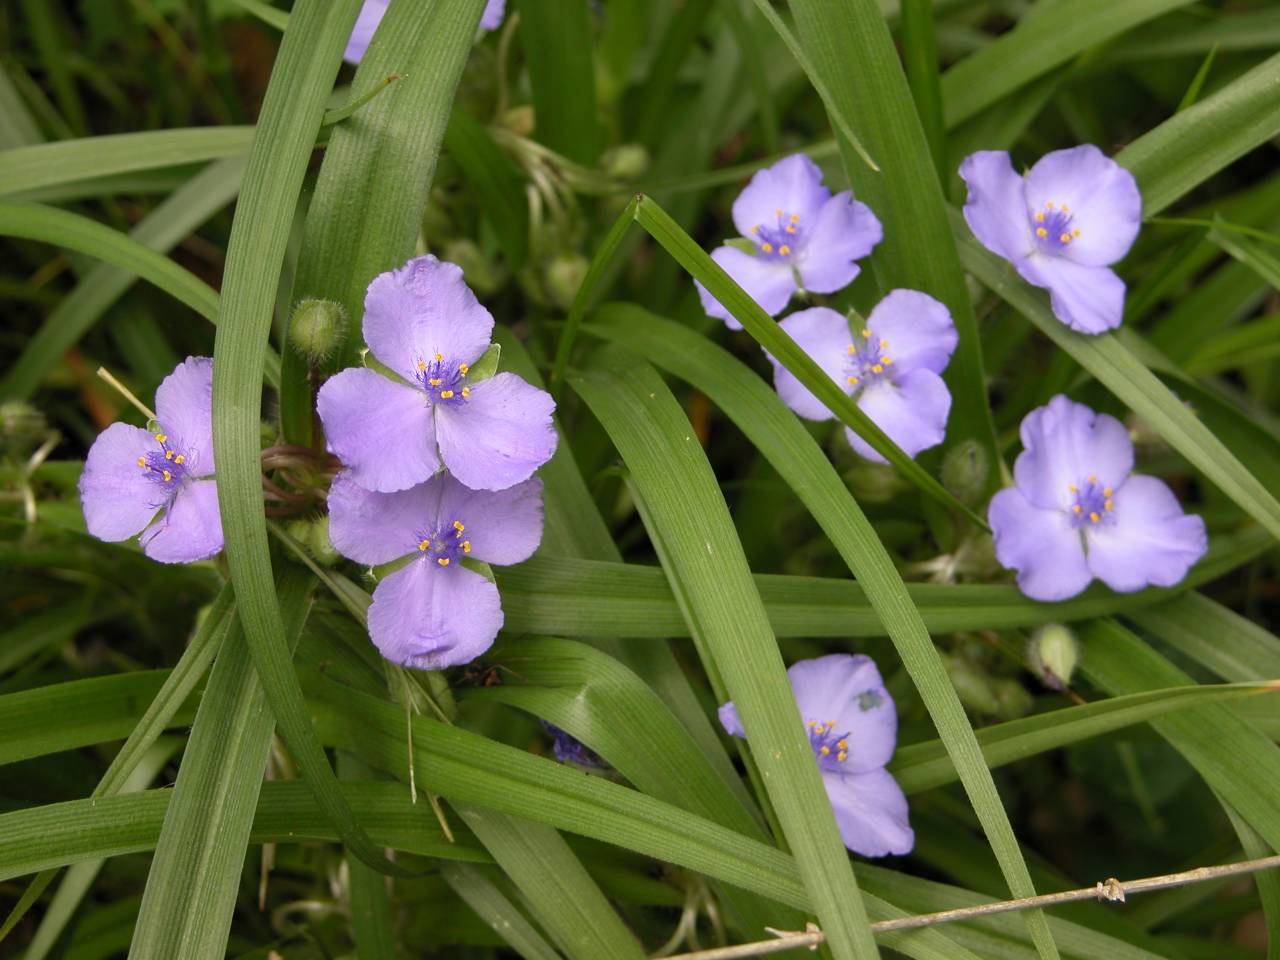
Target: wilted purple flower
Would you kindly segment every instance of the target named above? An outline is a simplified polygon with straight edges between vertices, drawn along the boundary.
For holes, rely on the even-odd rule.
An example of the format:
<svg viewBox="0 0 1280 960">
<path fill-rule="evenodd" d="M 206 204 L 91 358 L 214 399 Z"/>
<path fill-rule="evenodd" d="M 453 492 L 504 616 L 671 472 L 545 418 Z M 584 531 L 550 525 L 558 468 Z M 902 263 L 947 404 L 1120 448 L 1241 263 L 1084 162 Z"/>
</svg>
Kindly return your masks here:
<svg viewBox="0 0 1280 960">
<path fill-rule="evenodd" d="M 373 279 L 366 294 L 362 333 L 374 357 L 402 379 L 392 379 L 368 368 L 347 368 L 328 380 L 318 393 L 317 406 L 330 449 L 350 470 L 352 478 L 364 488 L 384 492 L 404 490 L 431 477 L 443 464 L 462 484 L 475 489 L 502 489 L 527 479 L 553 455 L 557 440 L 551 419 L 554 403 L 550 395 L 508 372 L 472 384 L 467 378 L 472 367 L 489 346 L 494 319 L 476 299 L 458 266 L 424 255 Z"/>
<path fill-rule="evenodd" d="M 964 214 L 973 233 L 986 248 L 1010 261 L 1025 280 L 1050 291 L 1053 312 L 1064 324 L 1083 333 L 1098 334 L 1121 325 L 1126 284 L 1108 267 L 1125 256 L 1140 229 L 1142 201 L 1134 176 L 1091 144 L 1045 154 L 1024 177 L 1014 171 L 1007 151 L 983 151 L 970 155 L 961 165 L 959 173 L 969 187 Z"/>
<path fill-rule="evenodd" d="M 914 843 L 905 795 L 886 767 L 896 748 L 897 718 L 895 705 L 884 685 L 875 663 L 865 655 L 834 654 L 795 663 L 787 672 L 844 844 L 853 852 L 870 857 L 910 853 Z M 733 736 L 747 737 L 733 702 L 721 705 L 718 716 L 725 730 Z"/>
<path fill-rule="evenodd" d="M 123 541 L 141 532 L 140 542 L 147 557 L 166 563 L 185 563 L 210 558 L 220 551 L 224 543 L 214 479 L 214 463 L 212 436 L 212 359 L 190 356 L 162 381 L 156 393 L 157 432 L 153 434 L 132 425 L 116 422 L 101 433 L 90 448 L 79 486 L 87 530 L 104 541 Z M 163 515 L 152 523 L 159 511 Z"/>
<path fill-rule="evenodd" d="M 546 732 L 553 737 L 553 750 L 557 760 L 563 763 L 571 762 L 587 768 L 606 769 L 608 765 L 596 752 L 562 729 L 544 720 L 541 723 Z"/>
<path fill-rule="evenodd" d="M 375 32 L 387 10 L 390 0 L 365 0 L 354 26 L 344 53 L 344 59 L 353 64 L 360 63 Z M 478 29 L 486 31 L 496 29 L 502 22 L 505 11 L 506 0 L 489 0 L 481 16 Z"/>
<path fill-rule="evenodd" d="M 943 441 L 952 397 L 939 374 L 946 368 L 958 339 L 948 308 L 934 298 L 915 290 L 899 289 L 890 292 L 872 311 L 864 326 L 855 337 L 846 318 L 832 309 L 817 307 L 793 313 L 779 324 L 899 447 L 912 456 Z M 775 386 L 784 402 L 799 415 L 814 420 L 832 419 L 832 412 L 772 356 Z M 883 463 L 885 459 L 852 431 L 845 429 L 852 449 L 866 458 Z"/>
<path fill-rule="evenodd" d="M 735 227 L 755 248 L 749 253 L 732 244 L 717 248 L 711 256 L 770 316 L 780 313 L 798 289 L 830 294 L 848 285 L 861 270 L 855 261 L 868 255 L 882 237 L 881 223 L 867 206 L 854 200 L 848 190 L 834 196 L 822 183 L 822 172 L 808 156 L 798 153 L 757 172 L 733 204 L 732 213 Z M 706 314 L 724 320 L 731 329 L 741 329 L 741 325 L 700 283 L 696 284 Z"/>
<path fill-rule="evenodd" d="M 1168 587 L 1177 584 L 1208 547 L 1203 519 L 1185 514 L 1168 486 L 1154 477 L 1131 475 L 1134 459 L 1132 442 L 1121 422 L 1060 395 L 1025 417 L 1020 428 L 1024 449 L 1015 462 L 1015 486 L 996 493 L 988 509 L 998 561 L 1005 567 L 1018 570 L 1018 587 L 1030 598 L 1043 601 L 1063 600 L 1081 592 L 1095 576 L 1118 592 L 1132 592 L 1150 585 Z"/>
<path fill-rule="evenodd" d="M 498 492 L 471 490 L 444 473 L 400 493 L 381 493 L 365 490 L 345 471 L 335 477 L 328 496 L 331 541 L 341 554 L 362 564 L 380 565 L 411 556 L 408 564 L 385 577 L 376 587 L 368 614 L 369 636 L 387 660 L 418 669 L 431 670 L 468 663 L 490 647 L 504 621 L 498 590 L 489 579 L 461 564 L 466 556 L 497 566 L 518 563 L 531 556 L 541 541 L 543 521 L 541 482 L 535 478 Z"/>
</svg>

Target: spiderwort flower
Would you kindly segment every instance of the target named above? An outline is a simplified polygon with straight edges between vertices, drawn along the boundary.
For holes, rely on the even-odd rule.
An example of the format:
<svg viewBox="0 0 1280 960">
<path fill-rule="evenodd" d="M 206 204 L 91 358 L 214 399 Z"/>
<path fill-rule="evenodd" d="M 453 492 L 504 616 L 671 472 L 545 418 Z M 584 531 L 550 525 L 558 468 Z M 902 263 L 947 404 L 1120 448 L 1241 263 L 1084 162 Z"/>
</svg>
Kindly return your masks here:
<svg viewBox="0 0 1280 960">
<path fill-rule="evenodd" d="M 734 226 L 754 249 L 750 254 L 734 245 L 720 246 L 711 256 L 771 317 L 781 312 L 798 289 L 830 294 L 850 284 L 860 271 L 856 261 L 868 255 L 882 237 L 882 226 L 871 210 L 846 191 L 833 196 L 823 183 L 821 170 L 808 156 L 798 153 L 756 173 L 732 206 Z M 706 314 L 723 320 L 733 330 L 742 326 L 700 283 L 696 284 Z"/>
<path fill-rule="evenodd" d="M 897 724 L 896 707 L 873 660 L 864 655 L 834 654 L 795 663 L 787 672 L 844 844 L 853 852 L 870 857 L 910 853 L 914 843 L 905 795 L 886 767 L 896 748 Z M 733 702 L 721 705 L 718 716 L 725 730 L 733 736 L 746 737 Z"/>
<path fill-rule="evenodd" d="M 186 563 L 211 558 L 224 547 L 214 474 L 214 453 L 212 439 L 212 359 L 190 356 L 162 381 L 155 395 L 157 429 L 155 433 L 124 423 L 114 423 L 98 436 L 88 453 L 79 488 L 87 529 L 92 535 L 106 541 L 123 541 L 139 533 L 145 555 L 163 563 Z"/>
<path fill-rule="evenodd" d="M 1022 177 L 1014 171 L 1007 151 L 984 151 L 969 155 L 958 171 L 969 187 L 964 215 L 975 236 L 987 249 L 1011 262 L 1025 280 L 1050 291 L 1052 311 L 1064 324 L 1083 333 L 1098 334 L 1121 325 L 1126 285 L 1109 267 L 1127 253 L 1137 235 L 1141 220 L 1141 198 L 1134 176 L 1090 144 L 1046 154 Z"/>
<path fill-rule="evenodd" d="M 390 0 L 365 0 L 354 26 L 344 53 L 344 59 L 353 64 L 360 63 L 377 28 L 386 12 Z M 506 0 L 489 0 L 481 16 L 478 28 L 482 31 L 489 31 L 497 28 L 502 22 L 505 11 Z"/>
<path fill-rule="evenodd" d="M 911 457 L 943 440 L 952 397 L 939 374 L 945 369 L 958 341 L 948 309 L 936 299 L 918 291 L 899 289 L 890 292 L 872 311 L 856 338 L 845 316 L 822 306 L 793 313 L 779 324 L 891 439 Z M 834 415 L 798 379 L 770 355 L 776 388 L 783 401 L 800 416 L 814 420 L 829 420 Z M 850 444 L 859 455 L 884 464 L 886 460 L 851 430 L 845 429 Z"/>
<path fill-rule="evenodd" d="M 528 560 L 540 543 L 543 523 L 541 482 L 535 478 L 498 492 L 471 490 L 443 472 L 409 489 L 392 493 L 371 492 L 358 484 L 349 470 L 336 475 L 329 492 L 330 540 L 341 554 L 362 564 L 379 565 L 410 557 L 408 564 L 385 577 L 376 587 L 367 617 L 371 640 L 388 661 L 429 671 L 468 663 L 490 647 L 504 621 L 497 587 L 484 576 L 462 565 L 465 556 L 500 566 Z"/>
<path fill-rule="evenodd" d="M 1017 585 L 1028 597 L 1045 602 L 1076 596 L 1095 576 L 1118 592 L 1132 592 L 1150 585 L 1168 587 L 1177 584 L 1208 547 L 1203 518 L 1185 514 L 1168 486 L 1154 477 L 1133 475 L 1133 444 L 1121 422 L 1060 395 L 1024 417 L 1020 430 L 1024 448 L 1014 464 L 1015 486 L 996 493 L 988 509 L 997 559 L 1004 567 L 1018 570 Z"/>
<path fill-rule="evenodd" d="M 608 765 L 595 751 L 562 729 L 544 720 L 542 725 L 546 732 L 553 737 L 553 752 L 560 763 L 574 763 L 583 767 L 595 769 L 607 769 Z"/>
<path fill-rule="evenodd" d="M 527 479 L 553 454 L 557 440 L 550 417 L 555 406 L 550 395 L 508 372 L 472 384 L 467 379 L 472 367 L 489 346 L 494 321 L 463 280 L 461 268 L 424 255 L 373 279 L 366 294 L 362 333 L 374 357 L 403 380 L 393 380 L 370 368 L 347 368 L 328 380 L 318 393 L 317 406 L 330 450 L 350 469 L 352 478 L 367 489 L 383 492 L 402 491 L 431 477 L 443 464 L 462 484 L 475 489 L 502 489 Z"/>
</svg>

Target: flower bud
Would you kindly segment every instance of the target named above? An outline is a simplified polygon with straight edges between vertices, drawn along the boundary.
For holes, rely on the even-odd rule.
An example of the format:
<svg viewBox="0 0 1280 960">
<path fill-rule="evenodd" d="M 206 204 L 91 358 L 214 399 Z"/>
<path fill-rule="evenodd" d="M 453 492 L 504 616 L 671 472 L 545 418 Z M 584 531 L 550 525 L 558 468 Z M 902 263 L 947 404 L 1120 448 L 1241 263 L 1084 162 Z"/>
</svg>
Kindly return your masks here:
<svg viewBox="0 0 1280 960">
<path fill-rule="evenodd" d="M 309 523 L 309 531 L 306 543 L 309 551 L 318 564 L 324 566 L 331 566 L 339 561 L 340 555 L 332 543 L 329 534 L 329 516 L 323 516 Z"/>
<path fill-rule="evenodd" d="M 585 257 L 576 253 L 562 253 L 553 258 L 546 271 L 546 287 L 548 295 L 554 305 L 563 310 L 568 310 L 582 285 L 590 266 Z"/>
<path fill-rule="evenodd" d="M 989 465 L 989 458 L 984 448 L 974 439 L 967 439 L 953 446 L 945 457 L 941 467 L 941 478 L 943 485 L 963 503 L 971 504 L 977 501 L 985 491 Z"/>
<path fill-rule="evenodd" d="M 1034 671 L 1047 687 L 1060 691 L 1067 687 L 1079 661 L 1080 652 L 1078 641 L 1070 629 L 1060 624 L 1047 624 L 1036 631 L 1030 639 L 1027 654 Z"/>
<path fill-rule="evenodd" d="M 843 477 L 854 496 L 862 503 L 877 504 L 888 502 L 905 489 L 905 483 L 896 469 L 889 465 L 874 462 L 852 455 L 853 463 L 849 468 L 843 471 Z M 843 430 L 839 432 L 839 446 L 846 452 L 850 451 Z"/>
<path fill-rule="evenodd" d="M 19 457 L 27 453 L 48 437 L 49 427 L 45 417 L 38 409 L 20 401 L 10 401 L 0 405 L 0 447 L 5 452 Z"/>
<path fill-rule="evenodd" d="M 499 118 L 499 123 L 519 136 L 528 137 L 534 132 L 536 125 L 534 109 L 531 105 L 522 105 L 510 109 Z"/>
<path fill-rule="evenodd" d="M 994 712 L 999 719 L 1007 721 L 1020 718 L 1030 713 L 1034 706 L 1034 698 L 1015 678 L 1005 678 L 994 681 L 993 688 L 995 699 Z"/>
<path fill-rule="evenodd" d="M 648 152 L 642 144 L 621 144 L 606 150 L 601 159 L 601 167 L 608 175 L 624 180 L 633 180 L 645 173 L 648 168 L 650 160 Z"/>
<path fill-rule="evenodd" d="M 321 362 L 332 356 L 341 345 L 346 335 L 347 315 L 341 304 L 329 300 L 307 299 L 296 304 L 290 323 L 289 342 L 294 349 L 314 362 Z"/>
</svg>

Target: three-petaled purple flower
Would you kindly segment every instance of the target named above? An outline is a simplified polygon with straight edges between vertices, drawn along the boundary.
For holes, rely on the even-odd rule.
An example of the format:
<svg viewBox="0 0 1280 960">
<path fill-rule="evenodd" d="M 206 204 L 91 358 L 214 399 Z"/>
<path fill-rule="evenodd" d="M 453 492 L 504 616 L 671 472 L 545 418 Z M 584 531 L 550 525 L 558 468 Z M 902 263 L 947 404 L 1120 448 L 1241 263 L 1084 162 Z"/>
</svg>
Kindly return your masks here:
<svg viewBox="0 0 1280 960">
<path fill-rule="evenodd" d="M 344 60 L 354 64 L 360 63 L 375 32 L 387 10 L 390 0 L 365 0 L 354 26 L 344 53 Z M 506 0 L 489 0 L 479 20 L 479 29 L 486 31 L 495 29 L 501 25 L 505 12 Z"/>
<path fill-rule="evenodd" d="M 1132 592 L 1150 585 L 1168 587 L 1177 584 L 1208 549 L 1205 525 L 1201 517 L 1185 514 L 1169 487 L 1155 477 L 1131 475 L 1134 459 L 1131 437 L 1119 421 L 1060 395 L 1026 416 L 1020 428 L 1024 449 L 1015 462 L 1015 486 L 996 493 L 988 509 L 998 562 L 1018 571 L 1017 584 L 1025 595 L 1040 601 L 1064 600 L 1082 591 L 1095 576 L 1118 592 Z"/>
<path fill-rule="evenodd" d="M 468 379 L 472 367 L 489 346 L 494 320 L 466 285 L 460 267 L 423 255 L 373 279 L 366 293 L 363 336 L 374 357 L 402 379 L 394 380 L 369 368 L 348 368 L 329 379 L 318 393 L 317 408 L 327 436 L 328 449 L 348 467 L 355 482 L 368 489 L 383 492 L 403 490 L 429 479 L 443 465 L 463 484 L 474 489 L 499 490 L 528 479 L 554 452 L 557 440 L 551 419 L 554 403 L 550 395 L 508 372 L 475 383 Z"/>
<path fill-rule="evenodd" d="M 411 556 L 407 565 L 386 576 L 376 587 L 367 617 L 370 637 L 386 660 L 418 669 L 431 670 L 468 663 L 490 647 L 504 620 L 498 591 L 494 583 L 461 563 L 468 557 L 494 565 L 510 565 L 529 559 L 541 541 L 543 522 L 541 481 L 535 478 L 497 492 L 468 489 L 445 473 L 407 490 L 393 493 L 366 491 L 346 470 L 334 478 L 328 497 L 330 538 L 337 551 L 361 564 L 380 565 Z"/>
<path fill-rule="evenodd" d="M 958 171 L 969 187 L 964 215 L 973 233 L 986 248 L 1011 262 L 1026 281 L 1049 290 L 1053 312 L 1062 322 L 1081 333 L 1098 334 L 1121 325 L 1126 285 L 1109 266 L 1127 254 L 1140 228 L 1142 200 L 1134 176 L 1091 144 L 1045 154 L 1023 178 L 1014 171 L 1007 151 L 981 151 L 966 158 Z"/>
<path fill-rule="evenodd" d="M 848 849 L 867 857 L 907 854 L 913 847 L 915 837 L 909 824 L 907 799 L 893 776 L 885 769 L 896 748 L 897 726 L 896 707 L 873 660 L 863 655 L 834 654 L 795 663 L 787 672 L 843 841 Z M 733 702 L 722 705 L 718 716 L 725 730 L 733 736 L 747 737 Z"/>
<path fill-rule="evenodd" d="M 882 226 L 871 210 L 846 191 L 833 196 L 823 183 L 821 170 L 808 156 L 798 153 L 757 172 L 733 204 L 732 213 L 735 227 L 755 248 L 749 253 L 731 244 L 717 248 L 711 256 L 770 316 L 779 314 L 798 290 L 832 294 L 852 282 L 860 270 L 856 261 L 868 255 L 882 237 Z M 696 284 L 706 314 L 722 319 L 733 330 L 742 326 L 700 283 Z"/>
<path fill-rule="evenodd" d="M 114 423 L 98 436 L 88 453 L 79 488 L 87 529 L 92 535 L 106 541 L 123 541 L 141 532 L 140 542 L 147 557 L 166 563 L 185 563 L 211 558 L 224 547 L 214 474 L 214 455 L 212 439 L 212 359 L 190 356 L 162 381 L 155 395 L 157 426 L 155 433 L 124 423 Z"/>
<path fill-rule="evenodd" d="M 822 306 L 793 313 L 779 324 L 899 447 L 912 456 L 943 441 L 952 398 L 941 376 L 957 344 L 957 334 L 947 307 L 933 298 L 915 290 L 899 289 L 890 292 L 871 313 L 856 337 L 844 315 Z M 770 354 L 776 388 L 783 401 L 801 417 L 825 421 L 833 416 L 826 406 Z M 883 463 L 885 459 L 852 431 L 845 429 L 852 449 L 866 458 Z"/>
</svg>

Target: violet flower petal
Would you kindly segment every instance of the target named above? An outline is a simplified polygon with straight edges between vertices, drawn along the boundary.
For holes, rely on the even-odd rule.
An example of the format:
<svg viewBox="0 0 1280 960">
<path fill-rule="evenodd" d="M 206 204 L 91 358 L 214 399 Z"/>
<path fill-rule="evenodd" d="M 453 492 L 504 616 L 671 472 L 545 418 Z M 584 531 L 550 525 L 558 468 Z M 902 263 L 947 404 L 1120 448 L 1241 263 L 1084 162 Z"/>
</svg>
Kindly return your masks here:
<svg viewBox="0 0 1280 960">
<path fill-rule="evenodd" d="M 506 0 L 488 0 L 479 22 L 479 29 L 489 31 L 497 29 L 502 23 L 505 13 Z"/>
<path fill-rule="evenodd" d="M 914 833 L 909 824 L 907 799 L 894 778 L 887 770 L 882 768 L 860 773 L 842 773 L 823 770 L 822 778 L 843 842 L 848 849 L 863 856 L 872 857 L 907 854 L 913 849 Z"/>
<path fill-rule="evenodd" d="M 796 262 L 803 288 L 816 293 L 832 293 L 842 289 L 854 280 L 861 270 L 856 261 L 869 255 L 883 237 L 882 225 L 868 206 L 853 199 L 848 190 L 830 198 L 820 209 L 810 224 L 801 223 L 805 228 L 801 250 Z"/>
<path fill-rule="evenodd" d="M 1020 431 L 1024 450 L 1015 461 L 1014 474 L 1017 487 L 1031 504 L 1046 509 L 1069 510 L 1075 500 L 1075 489 L 1093 481 L 1102 488 L 1120 488 L 1133 468 L 1133 447 L 1127 431 L 1118 420 L 1058 395 L 1045 406 L 1035 409 L 1024 418 Z"/>
<path fill-rule="evenodd" d="M 169 446 L 184 456 L 188 474 L 192 476 L 210 476 L 215 472 L 212 436 L 212 392 L 213 360 L 205 357 L 188 357 L 160 383 L 155 396 L 155 408 L 160 429 L 170 437 Z"/>
<path fill-rule="evenodd" d="M 1132 592 L 1149 586 L 1170 587 L 1176 585 L 1207 551 L 1207 535 L 1203 518 L 1185 514 L 1170 488 L 1156 477 L 1132 475 L 1114 494 L 1114 510 L 1105 523 L 1085 527 L 1088 565 L 1093 574 L 1117 592 Z"/>
<path fill-rule="evenodd" d="M 380 274 L 369 285 L 364 303 L 363 336 L 373 355 L 382 363 L 412 383 L 418 380 L 423 364 L 437 360 L 451 368 L 474 363 L 489 346 L 494 323 L 492 315 L 477 299 L 465 281 L 460 267 L 429 255 L 412 258 L 400 268 Z"/>
<path fill-rule="evenodd" d="M 419 559 L 386 577 L 375 589 L 368 615 L 369 635 L 384 658 L 399 664 L 421 670 L 435 670 L 470 662 L 490 647 L 503 623 L 503 615 L 497 588 L 483 576 L 459 566 L 440 568 L 426 559 Z"/>
<path fill-rule="evenodd" d="M 1046 154 L 1027 173 L 1024 187 L 1028 216 L 1043 212 L 1048 205 L 1069 211 L 1071 228 L 1080 232 L 1061 250 L 1061 256 L 1084 266 L 1105 266 L 1120 260 L 1131 247 L 1141 226 L 1142 197 L 1133 175 L 1093 145 L 1083 145 Z"/>
<path fill-rule="evenodd" d="M 784 309 L 797 289 L 796 279 L 790 263 L 750 254 L 731 246 L 721 246 L 710 255 L 730 276 L 769 316 L 775 316 Z M 704 311 L 710 316 L 722 319 L 730 329 L 741 330 L 743 325 L 699 282 L 695 282 Z"/>
<path fill-rule="evenodd" d="M 555 405 L 549 393 L 532 386 L 512 373 L 500 373 L 471 387 L 469 396 L 459 404 L 441 404 L 436 407 L 436 427 L 441 457 L 455 478 L 472 489 L 501 490 L 527 479 L 554 454 L 558 439 L 551 420 Z"/>
<path fill-rule="evenodd" d="M 816 215 L 832 195 L 823 184 L 822 170 L 805 154 L 795 154 L 756 172 L 748 184 L 735 200 L 732 210 L 733 223 L 741 236 L 751 237 L 754 228 L 774 223 L 781 212 L 783 216 L 799 215 L 801 223 L 806 223 Z"/>
<path fill-rule="evenodd" d="M 112 542 L 126 540 L 142 531 L 164 503 L 166 495 L 137 461 L 156 446 L 154 439 L 146 430 L 118 421 L 107 427 L 95 440 L 88 453 L 84 469 L 79 481 L 79 490 L 88 533 L 99 539 Z"/>
<path fill-rule="evenodd" d="M 888 341 L 884 349 L 899 369 L 924 368 L 939 374 L 946 368 L 958 342 L 958 336 L 947 306 L 928 295 L 911 289 L 895 289 L 885 296 L 872 311 L 867 320 L 867 327 L 875 339 Z"/>
<path fill-rule="evenodd" d="M 1036 247 L 1026 207 L 1022 177 L 1014 170 L 1008 153 L 1004 151 L 979 151 L 966 158 L 959 167 L 959 174 L 969 188 L 964 210 L 965 219 L 975 236 L 988 250 L 1010 261 L 1018 261 L 1029 255 Z"/>
<path fill-rule="evenodd" d="M 375 32 L 388 7 L 389 0 L 365 0 L 354 26 L 343 55 L 344 60 L 353 64 L 360 63 Z"/>
<path fill-rule="evenodd" d="M 837 736 L 847 738 L 847 759 L 840 762 L 840 769 L 853 773 L 860 773 L 884 767 L 892 757 L 896 746 L 898 720 L 895 704 L 885 688 L 881 676 L 872 658 L 863 655 L 832 654 L 800 661 L 789 667 L 788 674 L 803 721 L 834 727 L 832 740 Z"/>
<path fill-rule="evenodd" d="M 928 369 L 916 369 L 867 387 L 857 398 L 858 406 L 909 456 L 914 457 L 920 452 L 943 442 L 952 397 L 940 376 Z M 883 463 L 888 462 L 859 436 L 846 427 L 846 434 L 854 452 L 873 461 Z"/>
<path fill-rule="evenodd" d="M 209 479 L 191 481 L 178 488 L 171 504 L 155 523 L 142 533 L 140 540 L 144 553 L 151 559 L 164 563 L 188 563 L 211 558 L 223 549 L 224 541 L 219 510 L 216 481 Z"/>
<path fill-rule="evenodd" d="M 431 407 L 425 393 L 417 388 L 395 382 L 370 369 L 348 368 L 331 377 L 317 394 L 317 409 L 325 430 L 328 450 L 337 456 L 350 471 L 353 479 L 365 488 L 382 492 L 404 490 L 431 477 L 440 467 Z"/>
<path fill-rule="evenodd" d="M 1061 256 L 1036 255 L 1017 264 L 1018 272 L 1030 283 L 1049 290 L 1052 310 L 1055 316 L 1068 327 L 1082 333 L 1096 335 L 1118 327 L 1122 324 L 1126 286 L 1115 272 L 1106 267 L 1083 266 Z"/>
<path fill-rule="evenodd" d="M 988 509 L 988 520 L 992 529 L 997 560 L 1005 568 L 1017 570 L 1017 586 L 1029 598 L 1047 602 L 1067 599 L 1083 591 L 1092 578 L 1078 529 L 1072 526 L 1067 513 L 1057 509 L 1042 509 L 1029 502 L 1019 488 L 1005 488 L 994 495 Z"/>
<path fill-rule="evenodd" d="M 816 307 L 793 313 L 778 324 L 821 368 L 847 394 L 850 390 L 845 369 L 849 348 L 853 342 L 847 319 L 836 311 L 823 307 Z M 774 368 L 774 384 L 782 400 L 797 414 L 808 419 L 821 421 L 831 419 L 833 415 L 829 409 L 772 356 L 767 355 Z"/>
<path fill-rule="evenodd" d="M 509 565 L 522 562 L 532 556 L 541 542 L 543 531 L 543 501 L 541 480 L 533 478 L 499 491 L 473 490 L 445 475 L 441 496 L 436 515 L 438 527 L 445 527 L 456 520 L 465 524 L 463 534 L 470 545 L 470 555 L 478 560 L 497 565 Z"/>
<path fill-rule="evenodd" d="M 445 487 L 445 476 L 441 474 L 405 490 L 384 493 L 368 490 L 358 484 L 349 471 L 343 471 L 333 479 L 328 496 L 329 535 L 334 548 L 344 556 L 363 564 L 381 565 L 416 552 L 424 529 L 433 525 L 440 511 L 440 501 Z"/>
</svg>

